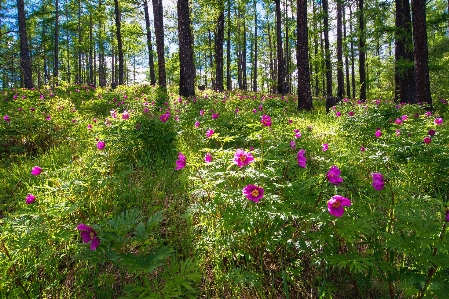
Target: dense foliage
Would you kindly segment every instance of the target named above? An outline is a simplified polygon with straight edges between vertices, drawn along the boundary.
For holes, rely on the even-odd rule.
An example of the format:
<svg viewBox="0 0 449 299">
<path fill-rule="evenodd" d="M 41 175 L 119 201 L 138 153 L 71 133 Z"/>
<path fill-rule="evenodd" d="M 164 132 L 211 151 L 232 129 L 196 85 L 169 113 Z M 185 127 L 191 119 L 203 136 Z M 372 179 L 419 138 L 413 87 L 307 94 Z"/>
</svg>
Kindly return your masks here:
<svg viewBox="0 0 449 299">
<path fill-rule="evenodd" d="M 55 89 L 29 90 L 21 89 L 3 90 L 0 103 L 0 243 L 0 297 L 5 298 L 238 298 L 350 298 L 420 298 L 424 296 L 443 298 L 447 295 L 449 267 L 446 225 L 449 220 L 449 151 L 448 102 L 444 99 L 437 100 L 431 112 L 427 106 L 398 104 L 382 99 L 370 101 L 344 100 L 326 115 L 323 100 L 315 100 L 313 113 L 297 113 L 295 97 L 248 92 L 216 93 L 209 90 L 193 99 L 185 99 L 150 86 L 120 87 L 114 90 L 62 84 Z"/>
</svg>

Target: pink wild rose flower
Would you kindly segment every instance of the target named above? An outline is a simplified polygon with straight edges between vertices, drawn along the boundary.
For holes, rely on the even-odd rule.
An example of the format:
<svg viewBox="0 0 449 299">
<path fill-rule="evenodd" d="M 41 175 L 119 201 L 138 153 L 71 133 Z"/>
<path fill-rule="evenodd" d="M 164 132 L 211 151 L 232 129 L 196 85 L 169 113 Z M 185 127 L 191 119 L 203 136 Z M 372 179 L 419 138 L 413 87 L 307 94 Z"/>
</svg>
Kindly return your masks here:
<svg viewBox="0 0 449 299">
<path fill-rule="evenodd" d="M 249 184 L 242 190 L 243 195 L 249 200 L 253 201 L 254 202 L 259 202 L 261 198 L 263 198 L 264 193 L 264 189 L 260 187 L 255 185 Z"/>
<path fill-rule="evenodd" d="M 237 149 L 235 154 L 234 157 L 234 164 L 235 164 L 240 168 L 254 161 L 254 159 L 251 153 L 248 153 L 246 152 L 242 149 Z"/>
<path fill-rule="evenodd" d="M 342 217 L 345 211 L 343 206 L 351 206 L 351 202 L 349 199 L 339 195 L 335 195 L 327 202 L 328 208 L 328 210 L 331 215 L 337 217 Z"/>
<path fill-rule="evenodd" d="M 35 166 L 32 168 L 31 175 L 37 176 L 40 175 L 40 174 L 42 171 L 41 167 L 37 166 Z"/>
<path fill-rule="evenodd" d="M 96 250 L 100 243 L 100 239 L 98 238 L 97 234 L 93 228 L 89 226 L 82 223 L 77 226 L 77 228 L 80 232 L 83 242 L 83 243 L 87 243 L 91 242 L 90 246 L 90 250 Z"/>
<path fill-rule="evenodd" d="M 373 179 L 372 186 L 373 186 L 375 190 L 381 190 L 383 189 L 385 184 L 384 179 L 382 174 L 378 173 L 372 173 L 372 181 Z"/>
<path fill-rule="evenodd" d="M 302 149 L 298 151 L 297 156 L 297 162 L 300 167 L 305 168 L 306 166 L 307 160 L 305 156 L 305 151 L 306 150 Z"/>
<path fill-rule="evenodd" d="M 326 176 L 327 176 L 329 182 L 335 185 L 340 185 L 343 181 L 342 177 L 340 175 L 340 170 L 337 166 L 333 165 L 329 170 Z"/>
<path fill-rule="evenodd" d="M 176 170 L 178 170 L 183 169 L 186 165 L 186 158 L 180 151 L 178 154 L 178 158 L 176 162 Z"/>
</svg>

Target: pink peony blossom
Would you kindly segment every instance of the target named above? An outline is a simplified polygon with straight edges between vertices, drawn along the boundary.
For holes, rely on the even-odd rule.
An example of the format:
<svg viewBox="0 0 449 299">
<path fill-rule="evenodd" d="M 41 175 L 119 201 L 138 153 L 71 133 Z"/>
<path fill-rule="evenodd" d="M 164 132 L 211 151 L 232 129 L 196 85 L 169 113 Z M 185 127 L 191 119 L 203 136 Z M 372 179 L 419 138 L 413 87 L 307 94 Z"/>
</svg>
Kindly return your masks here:
<svg viewBox="0 0 449 299">
<path fill-rule="evenodd" d="M 264 193 L 264 189 L 255 185 L 249 184 L 242 190 L 243 195 L 249 200 L 253 201 L 254 202 L 259 202 L 261 198 L 263 198 Z"/>
<path fill-rule="evenodd" d="M 332 216 L 339 217 L 343 216 L 344 212 L 345 212 L 344 207 L 345 206 L 351 206 L 351 202 L 349 199 L 339 195 L 334 195 L 327 203 L 329 212 Z"/>
</svg>

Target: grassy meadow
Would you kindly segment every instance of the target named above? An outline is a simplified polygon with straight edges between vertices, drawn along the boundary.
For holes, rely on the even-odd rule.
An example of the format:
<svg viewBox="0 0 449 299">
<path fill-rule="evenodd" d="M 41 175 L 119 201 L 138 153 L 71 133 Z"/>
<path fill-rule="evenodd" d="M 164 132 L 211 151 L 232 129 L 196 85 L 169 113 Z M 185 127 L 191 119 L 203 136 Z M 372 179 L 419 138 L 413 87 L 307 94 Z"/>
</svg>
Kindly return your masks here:
<svg viewBox="0 0 449 299">
<path fill-rule="evenodd" d="M 62 85 L 55 89 L 31 90 L 2 90 L 0 103 L 0 298 L 424 298 L 445 298 L 449 292 L 449 237 L 446 226 L 449 221 L 449 112 L 446 99 L 434 99 L 433 107 L 395 103 L 387 99 L 373 99 L 365 102 L 345 99 L 326 114 L 324 100 L 314 99 L 314 112 L 297 112 L 296 97 L 238 91 L 219 93 L 207 90 L 190 99 L 179 98 L 174 89 L 166 93 L 153 86 L 120 87 L 113 90 L 77 85 Z"/>
</svg>

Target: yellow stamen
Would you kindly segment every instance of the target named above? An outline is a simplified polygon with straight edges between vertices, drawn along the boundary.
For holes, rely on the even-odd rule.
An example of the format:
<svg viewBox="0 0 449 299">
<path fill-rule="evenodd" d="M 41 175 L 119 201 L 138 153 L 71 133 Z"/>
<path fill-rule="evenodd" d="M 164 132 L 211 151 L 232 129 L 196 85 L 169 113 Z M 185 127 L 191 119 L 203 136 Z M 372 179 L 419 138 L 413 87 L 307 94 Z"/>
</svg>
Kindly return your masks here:
<svg viewBox="0 0 449 299">
<path fill-rule="evenodd" d="M 339 208 L 341 204 L 340 201 L 335 201 L 332 205 L 333 208 Z"/>
<path fill-rule="evenodd" d="M 251 192 L 251 194 L 254 198 L 255 197 L 259 196 L 259 190 L 255 189 Z"/>
</svg>

